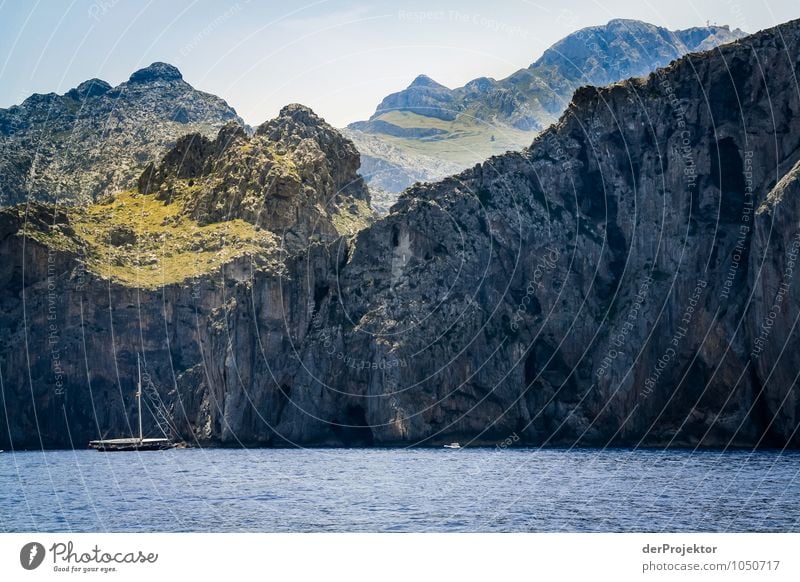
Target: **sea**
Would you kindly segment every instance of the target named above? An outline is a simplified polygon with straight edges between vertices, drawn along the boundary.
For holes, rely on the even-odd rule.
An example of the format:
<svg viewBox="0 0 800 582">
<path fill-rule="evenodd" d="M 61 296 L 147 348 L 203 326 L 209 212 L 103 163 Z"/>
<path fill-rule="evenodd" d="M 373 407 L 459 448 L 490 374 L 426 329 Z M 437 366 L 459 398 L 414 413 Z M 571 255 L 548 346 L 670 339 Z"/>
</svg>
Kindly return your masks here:
<svg viewBox="0 0 800 582">
<path fill-rule="evenodd" d="M 615 449 L 339 449 L 243 449 L 191 448 L 152 452 L 100 453 L 92 450 L 3 452 L 0 456 L 0 531 L 14 532 L 612 532 L 800 532 L 800 453 L 776 451 L 715 451 Z"/>
</svg>

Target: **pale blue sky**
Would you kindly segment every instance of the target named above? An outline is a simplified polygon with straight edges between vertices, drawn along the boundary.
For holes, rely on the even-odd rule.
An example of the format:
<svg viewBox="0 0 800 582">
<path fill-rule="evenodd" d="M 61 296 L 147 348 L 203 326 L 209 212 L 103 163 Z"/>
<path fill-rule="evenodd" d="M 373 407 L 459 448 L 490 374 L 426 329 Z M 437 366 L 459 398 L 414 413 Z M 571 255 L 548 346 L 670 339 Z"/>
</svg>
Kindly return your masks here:
<svg viewBox="0 0 800 582">
<path fill-rule="evenodd" d="M 604 23 L 613 18 L 635 18 L 674 29 L 702 25 L 707 20 L 753 32 L 800 16 L 798 0 L 640 0 L 580 0 L 538 1 L 414 0 L 405 2 L 329 0 L 289 2 L 186 0 L 0 0 L 0 108 L 16 104 L 33 92 L 65 92 L 87 78 L 99 77 L 114 85 L 127 79 L 131 72 L 155 61 L 167 61 L 179 67 L 190 84 L 225 98 L 252 125 L 274 116 L 283 104 L 294 102 L 307 104 L 337 127 L 369 116 L 383 96 L 404 87 L 421 72 L 452 88 L 478 76 L 502 77 L 534 61 L 549 45 L 578 28 Z"/>
</svg>

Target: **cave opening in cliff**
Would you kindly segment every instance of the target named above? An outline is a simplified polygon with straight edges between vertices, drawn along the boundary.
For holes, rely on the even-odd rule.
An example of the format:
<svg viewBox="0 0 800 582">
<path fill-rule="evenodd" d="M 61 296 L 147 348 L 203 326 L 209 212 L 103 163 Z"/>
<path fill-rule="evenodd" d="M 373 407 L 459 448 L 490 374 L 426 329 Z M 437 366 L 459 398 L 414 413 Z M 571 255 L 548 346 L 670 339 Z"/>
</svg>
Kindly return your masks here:
<svg viewBox="0 0 800 582">
<path fill-rule="evenodd" d="M 532 350 L 528 355 L 525 360 L 524 367 L 524 372 L 525 384 L 528 388 L 536 377 L 537 366 L 536 365 L 536 359 L 535 355 Z"/>
<path fill-rule="evenodd" d="M 330 289 L 328 284 L 323 283 L 318 283 L 314 289 L 314 314 L 318 313 L 322 302 L 328 294 Z"/>
<path fill-rule="evenodd" d="M 747 192 L 743 161 L 738 148 L 733 138 L 727 137 L 712 143 L 710 155 L 711 169 L 710 177 L 713 184 L 720 190 L 719 215 L 719 222 L 728 224 L 740 222 Z"/>
<path fill-rule="evenodd" d="M 374 442 L 373 432 L 367 420 L 364 408 L 360 405 L 348 405 L 345 410 L 344 420 L 340 421 L 335 419 L 332 425 L 332 429 L 334 433 L 342 442 L 346 446 L 372 446 Z"/>
</svg>

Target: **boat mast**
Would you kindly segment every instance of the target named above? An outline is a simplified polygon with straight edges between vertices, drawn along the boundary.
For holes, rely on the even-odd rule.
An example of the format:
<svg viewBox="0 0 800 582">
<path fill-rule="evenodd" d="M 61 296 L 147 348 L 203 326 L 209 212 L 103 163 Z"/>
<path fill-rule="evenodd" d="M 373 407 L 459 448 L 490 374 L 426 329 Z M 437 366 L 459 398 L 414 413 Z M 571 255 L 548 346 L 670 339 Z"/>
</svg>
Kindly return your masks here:
<svg viewBox="0 0 800 582">
<path fill-rule="evenodd" d="M 138 372 L 137 389 L 138 418 L 139 438 L 140 444 L 143 440 L 142 418 L 141 401 L 141 371 L 140 356 L 137 352 L 137 368 Z"/>
</svg>

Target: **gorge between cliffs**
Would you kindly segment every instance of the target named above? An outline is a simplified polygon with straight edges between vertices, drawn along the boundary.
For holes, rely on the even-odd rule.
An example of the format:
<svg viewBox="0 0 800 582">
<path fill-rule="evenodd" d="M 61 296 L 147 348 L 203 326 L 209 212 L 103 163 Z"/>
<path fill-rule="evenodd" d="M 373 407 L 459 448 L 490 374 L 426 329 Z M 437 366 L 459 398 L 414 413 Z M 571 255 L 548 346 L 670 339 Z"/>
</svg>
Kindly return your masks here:
<svg viewBox="0 0 800 582">
<path fill-rule="evenodd" d="M 162 422 L 192 446 L 439 446 L 445 443 L 528 446 L 799 447 L 800 298 L 800 20 L 703 52 L 690 54 L 645 77 L 576 90 L 566 112 L 522 151 L 495 156 L 453 177 L 407 188 L 385 218 L 372 213 L 356 145 L 306 107 L 292 104 L 251 132 L 216 100 L 204 108 L 225 111 L 220 123 L 201 122 L 127 184 L 129 171 L 114 173 L 115 190 L 76 207 L 49 198 L 0 210 L 0 373 L 4 414 L 0 419 L 0 448 L 83 448 L 89 440 L 133 433 L 136 360 L 140 353 L 148 389 L 145 431 L 154 434 Z M 131 80 L 162 86 L 180 82 L 174 71 L 159 66 Z"/>
</svg>

